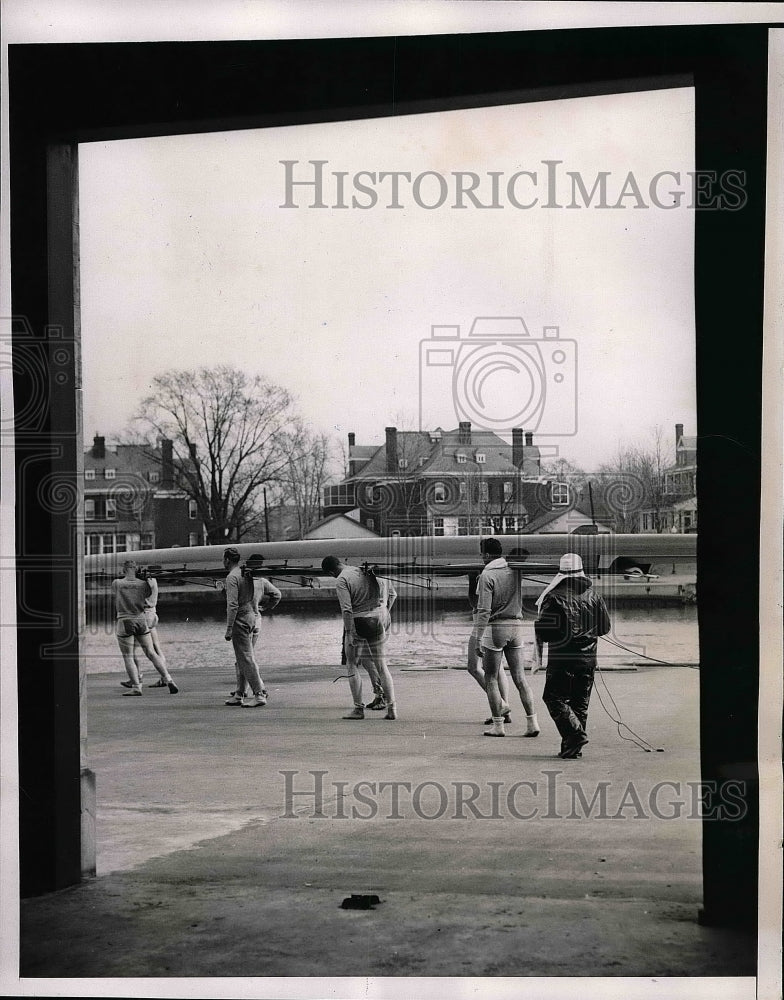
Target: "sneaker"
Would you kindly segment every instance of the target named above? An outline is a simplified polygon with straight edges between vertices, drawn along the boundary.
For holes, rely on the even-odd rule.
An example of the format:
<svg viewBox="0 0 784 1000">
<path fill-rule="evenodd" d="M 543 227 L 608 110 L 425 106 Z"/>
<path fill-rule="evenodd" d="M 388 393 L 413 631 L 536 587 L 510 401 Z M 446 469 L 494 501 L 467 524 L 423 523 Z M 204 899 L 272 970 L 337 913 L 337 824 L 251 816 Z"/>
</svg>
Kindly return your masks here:
<svg viewBox="0 0 784 1000">
<path fill-rule="evenodd" d="M 243 698 L 233 693 L 230 698 L 223 703 L 227 706 L 243 706 Z"/>
<path fill-rule="evenodd" d="M 392 706 L 388 706 L 386 715 L 382 718 L 392 721 L 397 720 L 397 715 L 396 708 Z"/>
<path fill-rule="evenodd" d="M 168 686 L 166 681 L 160 678 L 154 683 L 146 685 L 149 688 L 165 688 Z"/>
<path fill-rule="evenodd" d="M 364 708 L 357 706 L 355 706 L 353 710 L 348 714 L 343 716 L 342 718 L 348 720 L 361 720 L 365 719 Z"/>
<path fill-rule="evenodd" d="M 123 696 L 142 696 L 142 691 L 140 687 L 132 687 L 128 690 L 123 692 Z"/>
<path fill-rule="evenodd" d="M 484 732 L 483 735 L 487 737 L 505 737 L 505 732 L 498 732 L 492 731 L 494 732 Z"/>
<path fill-rule="evenodd" d="M 511 711 L 505 711 L 502 716 L 505 723 L 511 724 L 512 719 L 511 715 Z M 490 717 L 484 721 L 484 725 L 493 725 L 493 719 L 494 718 Z"/>
<path fill-rule="evenodd" d="M 386 708 L 386 702 L 382 694 L 378 694 L 371 703 L 368 703 L 365 707 L 372 710 L 382 710 Z"/>
<path fill-rule="evenodd" d="M 529 731 L 523 734 L 524 737 L 531 738 L 537 738 L 540 733 L 540 729 Z"/>
<path fill-rule="evenodd" d="M 177 685 L 173 681 L 169 681 L 167 685 L 169 690 L 170 694 L 175 695 L 179 693 L 179 689 Z"/>
<path fill-rule="evenodd" d="M 262 693 L 250 696 L 242 700 L 242 707 L 264 707 L 266 704 L 266 699 Z"/>
<path fill-rule="evenodd" d="M 120 685 L 126 688 L 131 688 L 134 686 L 132 681 L 128 680 L 120 681 Z"/>
</svg>

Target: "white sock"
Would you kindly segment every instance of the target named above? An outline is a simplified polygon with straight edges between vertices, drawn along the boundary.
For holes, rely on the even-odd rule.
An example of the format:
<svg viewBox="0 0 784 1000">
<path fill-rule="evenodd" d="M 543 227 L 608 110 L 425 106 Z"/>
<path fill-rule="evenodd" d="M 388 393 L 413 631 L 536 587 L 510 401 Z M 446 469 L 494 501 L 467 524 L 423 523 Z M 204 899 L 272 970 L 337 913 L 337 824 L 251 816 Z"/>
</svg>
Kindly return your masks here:
<svg viewBox="0 0 784 1000">
<path fill-rule="evenodd" d="M 539 727 L 536 712 L 531 715 L 526 715 L 527 728 L 527 732 L 539 732 Z"/>
<path fill-rule="evenodd" d="M 493 733 L 500 735 L 505 735 L 503 715 L 499 717 L 492 717 L 493 721 Z"/>
</svg>

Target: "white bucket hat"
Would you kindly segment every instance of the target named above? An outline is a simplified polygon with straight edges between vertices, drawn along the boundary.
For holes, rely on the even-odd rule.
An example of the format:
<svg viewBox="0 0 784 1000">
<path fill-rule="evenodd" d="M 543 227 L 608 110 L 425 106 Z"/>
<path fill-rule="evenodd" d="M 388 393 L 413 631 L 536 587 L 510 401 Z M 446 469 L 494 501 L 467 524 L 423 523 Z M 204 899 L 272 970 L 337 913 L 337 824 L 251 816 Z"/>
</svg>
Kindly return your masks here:
<svg viewBox="0 0 784 1000">
<path fill-rule="evenodd" d="M 559 565 L 559 571 L 548 585 L 538 597 L 536 602 L 537 610 L 541 611 L 542 604 L 546 596 L 560 583 L 565 579 L 578 578 L 578 577 L 587 578 L 584 572 L 582 560 L 578 554 L 574 553 L 566 553 L 560 558 Z"/>
</svg>

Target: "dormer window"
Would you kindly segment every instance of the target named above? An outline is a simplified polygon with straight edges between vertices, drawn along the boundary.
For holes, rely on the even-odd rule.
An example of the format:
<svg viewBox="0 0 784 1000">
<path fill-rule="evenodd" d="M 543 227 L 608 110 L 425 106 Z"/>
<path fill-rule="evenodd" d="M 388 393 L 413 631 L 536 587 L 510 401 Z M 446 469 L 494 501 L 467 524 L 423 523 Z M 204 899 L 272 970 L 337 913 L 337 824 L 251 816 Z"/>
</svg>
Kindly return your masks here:
<svg viewBox="0 0 784 1000">
<path fill-rule="evenodd" d="M 477 451 L 476 456 L 476 462 L 479 464 L 484 464 L 486 460 L 485 454 Z"/>
<path fill-rule="evenodd" d="M 551 483 L 551 501 L 554 506 L 564 506 L 569 504 L 569 488 L 567 483 Z"/>
<path fill-rule="evenodd" d="M 458 464 L 465 464 L 467 460 L 465 453 L 459 451 L 456 455 L 456 460 Z"/>
<path fill-rule="evenodd" d="M 402 470 L 408 468 L 408 459 L 404 458 L 400 458 L 398 461 L 398 468 Z"/>
<path fill-rule="evenodd" d="M 149 483 L 158 483 L 160 480 L 160 472 L 157 470 L 151 470 L 149 473 Z"/>
<path fill-rule="evenodd" d="M 434 502 L 439 503 L 444 503 L 446 500 L 446 488 L 444 482 L 436 482 L 434 486 Z"/>
<path fill-rule="evenodd" d="M 85 469 L 84 473 L 84 477 L 86 481 L 95 481 L 95 469 Z"/>
<path fill-rule="evenodd" d="M 112 480 L 116 478 L 116 469 L 112 468 L 106 468 L 104 471 L 104 476 L 106 480 Z"/>
</svg>

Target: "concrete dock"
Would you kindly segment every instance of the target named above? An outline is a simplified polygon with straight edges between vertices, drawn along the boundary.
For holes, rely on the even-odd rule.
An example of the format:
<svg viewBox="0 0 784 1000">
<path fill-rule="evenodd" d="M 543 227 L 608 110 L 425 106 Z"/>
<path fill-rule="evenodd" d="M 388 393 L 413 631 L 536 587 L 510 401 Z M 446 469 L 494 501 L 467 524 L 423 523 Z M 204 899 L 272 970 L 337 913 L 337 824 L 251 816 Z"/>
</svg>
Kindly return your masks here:
<svg viewBox="0 0 784 1000">
<path fill-rule="evenodd" d="M 145 687 L 143 698 L 122 698 L 117 673 L 88 677 L 89 766 L 96 772 L 98 802 L 98 876 L 80 886 L 21 902 L 21 970 L 26 977 L 493 977 L 753 977 L 757 937 L 750 932 L 701 926 L 701 828 L 694 801 L 698 780 L 698 670 L 658 666 L 598 679 L 591 706 L 588 745 L 581 760 L 560 761 L 556 731 L 541 703 L 543 673 L 532 677 L 542 731 L 538 739 L 524 739 L 519 701 L 505 739 L 484 738 L 485 696 L 464 670 L 393 670 L 400 716 L 394 723 L 369 710 L 363 723 L 341 720 L 351 701 L 338 666 L 296 672 L 262 668 L 271 699 L 265 709 L 224 707 L 233 679 L 228 652 L 224 665 L 181 673 L 179 696 Z M 340 908 L 351 894 L 377 895 L 381 902 L 367 911 Z M 602 703 L 651 746 L 645 753 L 605 711 Z M 738 996 L 754 996 L 753 978 L 738 979 Z"/>
</svg>

